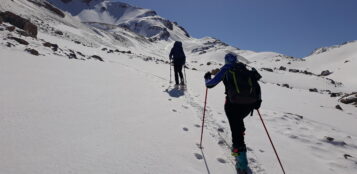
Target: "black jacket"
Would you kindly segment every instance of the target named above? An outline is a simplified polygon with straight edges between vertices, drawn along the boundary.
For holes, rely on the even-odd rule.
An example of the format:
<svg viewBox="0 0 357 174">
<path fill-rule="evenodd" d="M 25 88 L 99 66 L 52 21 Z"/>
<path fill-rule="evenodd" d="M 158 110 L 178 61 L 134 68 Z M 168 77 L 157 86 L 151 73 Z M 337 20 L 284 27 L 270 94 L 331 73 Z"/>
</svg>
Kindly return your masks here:
<svg viewBox="0 0 357 174">
<path fill-rule="evenodd" d="M 176 41 L 173 48 L 171 50 L 169 57 L 170 59 L 174 59 L 173 60 L 174 65 L 184 65 L 186 60 L 186 56 L 185 55 L 182 47 L 182 43 L 177 41 Z"/>
</svg>

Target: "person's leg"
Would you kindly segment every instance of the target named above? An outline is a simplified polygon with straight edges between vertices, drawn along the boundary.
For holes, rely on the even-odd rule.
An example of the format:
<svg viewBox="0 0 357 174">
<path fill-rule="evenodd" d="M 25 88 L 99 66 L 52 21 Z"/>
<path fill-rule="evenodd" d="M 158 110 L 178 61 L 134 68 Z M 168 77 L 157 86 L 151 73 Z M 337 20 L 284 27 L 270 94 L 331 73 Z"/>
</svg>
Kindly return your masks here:
<svg viewBox="0 0 357 174">
<path fill-rule="evenodd" d="M 225 106 L 225 110 L 230 126 L 232 134 L 232 148 L 234 149 L 238 149 L 239 152 L 246 152 L 246 145 L 244 139 L 245 129 L 246 131 L 243 119 L 249 114 L 251 109 L 247 106 L 243 105 L 231 104 L 233 103 L 226 102 Z"/>
<path fill-rule="evenodd" d="M 184 84 L 184 80 L 182 71 L 183 65 L 180 65 L 178 68 L 178 72 L 181 80 L 181 84 Z"/>
<path fill-rule="evenodd" d="M 179 83 L 178 74 L 179 70 L 179 66 L 175 65 L 174 66 L 174 70 L 175 82 L 177 86 Z"/>
<path fill-rule="evenodd" d="M 230 127 L 232 135 L 232 149 L 236 149 L 241 148 L 239 149 L 245 148 L 244 139 L 243 134 L 245 130 L 243 120 L 242 118 L 239 118 L 239 113 L 238 115 L 237 110 L 233 104 L 227 102 L 225 105 L 225 110 Z"/>
<path fill-rule="evenodd" d="M 232 155 L 236 158 L 237 164 L 236 162 L 236 167 L 237 171 L 246 171 L 248 167 L 247 153 L 246 144 L 245 146 L 244 136 L 245 128 L 243 119 L 249 114 L 251 109 L 249 106 L 243 105 L 232 104 L 228 102 L 226 102 L 225 107 L 226 114 L 231 128 L 232 134 L 232 143 L 233 141 L 232 150 Z"/>
</svg>

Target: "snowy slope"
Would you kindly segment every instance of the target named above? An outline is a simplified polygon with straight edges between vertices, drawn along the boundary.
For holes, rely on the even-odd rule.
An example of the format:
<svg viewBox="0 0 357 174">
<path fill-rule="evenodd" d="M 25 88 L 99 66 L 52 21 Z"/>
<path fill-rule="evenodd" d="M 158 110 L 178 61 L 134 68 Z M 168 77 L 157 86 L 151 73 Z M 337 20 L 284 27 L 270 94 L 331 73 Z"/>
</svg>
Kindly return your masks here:
<svg viewBox="0 0 357 174">
<path fill-rule="evenodd" d="M 114 173 L 163 173 L 181 174 L 186 173 L 234 173 L 234 162 L 229 152 L 230 141 L 230 130 L 223 111 L 224 89 L 222 84 L 213 89 L 209 90 L 203 142 L 204 150 L 198 148 L 205 89 L 202 76 L 208 70 L 218 68 L 223 62 L 222 56 L 228 51 L 237 52 L 241 61 L 257 68 L 262 74 L 263 105 L 261 111 L 281 158 L 287 173 L 341 173 L 352 174 L 357 171 L 357 137 L 355 124 L 357 120 L 356 106 L 340 104 L 337 97 L 331 97 L 327 90 L 334 92 L 348 92 L 356 88 L 352 85 L 336 86 L 324 77 L 280 70 L 280 66 L 305 70 L 311 64 L 311 71 L 318 73 L 319 64 L 323 65 L 324 60 L 313 62 L 314 58 L 303 60 L 296 59 L 276 53 L 266 52 L 262 53 L 234 48 L 216 39 L 207 37 L 202 39 L 188 38 L 183 41 L 188 62 L 186 71 L 188 87 L 187 91 L 175 90 L 169 82 L 170 77 L 167 56 L 172 46 L 172 41 L 159 40 L 154 42 L 136 33 L 115 26 L 101 29 L 104 25 L 91 27 L 96 24 L 85 24 L 68 13 L 62 18 L 45 9 L 25 0 L 1 2 L 0 11 L 10 10 L 27 18 L 39 26 L 38 39 L 18 35 L 17 31 L 7 31 L 8 23 L 0 24 L 0 128 L 0 173 L 22 174 L 71 173 Z M 259 120 L 256 114 L 245 119 L 247 129 L 246 134 L 246 142 L 249 148 L 248 155 L 252 173 L 281 173 L 277 161 Z M 348 47 L 343 46 L 318 55 L 353 55 L 355 45 Z M 30 45 L 22 45 L 9 38 L 11 36 L 26 40 Z M 47 41 L 58 45 L 57 51 L 42 45 Z M 34 56 L 25 51 L 28 48 L 36 49 L 41 55 Z M 318 87 L 319 92 L 310 92 L 309 88 Z M 344 110 L 334 109 L 338 103 Z M 272 68 L 274 72 L 266 71 L 261 68 Z M 93 55 L 101 57 L 103 61 L 96 60 Z M 289 83 L 289 88 L 282 86 Z M 332 62 L 332 56 L 328 60 Z"/>
<path fill-rule="evenodd" d="M 303 66 L 309 69 L 318 74 L 325 70 L 328 70 L 333 73 L 327 77 L 337 80 L 341 82 L 346 86 L 356 89 L 357 83 L 357 78 L 355 78 L 356 71 L 357 67 L 357 42 L 351 42 L 341 45 L 332 47 L 328 49 L 324 52 L 317 54 L 315 53 L 303 59 L 307 60 L 300 65 L 297 66 Z"/>
</svg>

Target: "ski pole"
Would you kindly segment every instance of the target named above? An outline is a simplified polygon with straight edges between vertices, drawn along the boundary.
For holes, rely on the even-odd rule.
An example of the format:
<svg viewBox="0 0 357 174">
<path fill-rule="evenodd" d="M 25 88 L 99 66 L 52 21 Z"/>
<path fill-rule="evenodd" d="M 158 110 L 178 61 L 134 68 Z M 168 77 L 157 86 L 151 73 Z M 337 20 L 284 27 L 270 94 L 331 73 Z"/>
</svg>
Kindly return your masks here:
<svg viewBox="0 0 357 174">
<path fill-rule="evenodd" d="M 206 88 L 205 98 L 204 105 L 203 116 L 201 130 L 201 131 L 200 146 L 199 146 L 202 150 L 202 146 L 203 132 L 204 124 L 205 116 L 206 106 L 207 100 L 208 88 Z"/>
<path fill-rule="evenodd" d="M 171 59 L 169 63 L 170 69 L 170 82 L 168 83 L 172 83 L 171 76 L 172 78 L 171 71 L 172 73 L 171 66 Z"/>
<path fill-rule="evenodd" d="M 258 114 L 260 118 L 266 132 L 272 146 L 276 156 L 278 160 L 284 174 L 285 174 L 285 171 L 282 164 L 278 154 L 273 143 L 271 138 L 266 127 L 261 115 L 259 110 L 257 109 Z"/>
<path fill-rule="evenodd" d="M 184 72 L 185 80 L 184 78 L 185 82 L 185 83 L 187 87 L 187 81 L 185 69 L 186 69 L 186 65 L 184 65 Z"/>
</svg>

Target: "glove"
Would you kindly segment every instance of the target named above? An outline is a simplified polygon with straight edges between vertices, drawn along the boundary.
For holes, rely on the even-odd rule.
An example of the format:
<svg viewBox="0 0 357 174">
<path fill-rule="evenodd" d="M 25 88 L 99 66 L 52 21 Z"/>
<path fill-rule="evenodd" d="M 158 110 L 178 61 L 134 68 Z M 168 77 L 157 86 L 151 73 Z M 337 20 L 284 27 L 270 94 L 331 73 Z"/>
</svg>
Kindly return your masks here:
<svg viewBox="0 0 357 174">
<path fill-rule="evenodd" d="M 211 72 L 207 72 L 204 76 L 204 77 L 206 80 L 210 80 L 211 78 Z"/>
<path fill-rule="evenodd" d="M 253 108 L 257 110 L 258 109 L 261 107 L 262 100 L 258 100 L 253 106 Z"/>
</svg>

